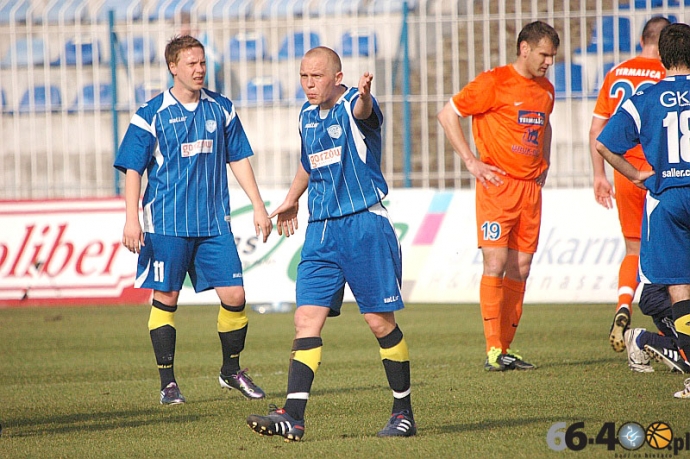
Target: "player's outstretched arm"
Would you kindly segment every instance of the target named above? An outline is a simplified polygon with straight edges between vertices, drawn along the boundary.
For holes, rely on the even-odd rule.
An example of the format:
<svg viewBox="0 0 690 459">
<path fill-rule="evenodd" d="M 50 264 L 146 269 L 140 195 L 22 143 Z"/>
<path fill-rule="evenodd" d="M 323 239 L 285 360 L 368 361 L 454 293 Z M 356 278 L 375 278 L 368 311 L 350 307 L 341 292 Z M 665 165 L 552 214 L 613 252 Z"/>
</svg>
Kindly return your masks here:
<svg viewBox="0 0 690 459">
<path fill-rule="evenodd" d="M 449 101 L 437 115 L 439 122 L 443 128 L 446 136 L 454 149 L 461 158 L 470 173 L 479 180 L 484 187 L 488 187 L 489 184 L 498 185 L 503 183 L 500 175 L 506 175 L 505 171 L 495 166 L 486 164 L 479 160 L 471 150 L 461 126 L 459 118 L 455 111 L 452 107 Z"/>
<path fill-rule="evenodd" d="M 272 212 L 269 218 L 278 217 L 276 224 L 279 236 L 284 234 L 287 238 L 294 234 L 295 230 L 298 229 L 298 220 L 297 218 L 299 206 L 299 199 L 308 187 L 309 175 L 300 163 L 298 170 L 292 183 L 285 200 L 281 205 Z"/>
<path fill-rule="evenodd" d="M 123 232 L 122 244 L 131 252 L 135 253 L 139 253 L 144 243 L 144 237 L 141 225 L 139 219 L 139 202 L 141 190 L 141 176 L 136 170 L 128 169 L 125 176 L 125 193 L 126 219 Z"/>
<path fill-rule="evenodd" d="M 612 200 L 615 196 L 613 188 L 606 175 L 604 158 L 599 153 L 596 148 L 597 138 L 605 126 L 608 120 L 592 116 L 592 120 L 589 133 L 589 140 L 590 154 L 592 163 L 593 175 L 593 188 L 596 202 L 609 210 L 614 206 Z"/>
<path fill-rule="evenodd" d="M 371 83 L 373 79 L 373 74 L 366 72 L 361 76 L 358 84 L 359 96 L 353 109 L 353 115 L 356 119 L 363 120 L 368 119 L 371 115 L 373 108 L 373 102 L 371 96 Z"/>
<path fill-rule="evenodd" d="M 254 223 L 255 233 L 257 237 L 263 233 L 263 242 L 266 242 L 272 230 L 272 223 L 269 217 L 263 200 L 261 197 L 252 167 L 249 158 L 244 158 L 238 161 L 234 161 L 229 163 L 231 169 L 238 182 L 252 203 L 254 214 Z"/>
</svg>

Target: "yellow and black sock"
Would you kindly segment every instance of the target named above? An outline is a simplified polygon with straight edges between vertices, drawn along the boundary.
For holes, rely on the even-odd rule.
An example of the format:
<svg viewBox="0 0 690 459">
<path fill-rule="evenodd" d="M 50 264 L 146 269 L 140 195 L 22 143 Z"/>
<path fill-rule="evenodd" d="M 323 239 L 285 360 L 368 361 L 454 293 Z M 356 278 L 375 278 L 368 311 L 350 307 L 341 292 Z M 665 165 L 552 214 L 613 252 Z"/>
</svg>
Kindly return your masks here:
<svg viewBox="0 0 690 459">
<path fill-rule="evenodd" d="M 317 370 L 321 362 L 322 346 L 322 339 L 319 337 L 296 338 L 293 343 L 289 367 L 287 397 L 284 408 L 286 412 L 296 420 L 304 419 L 304 415 L 314 377 Z"/>
<path fill-rule="evenodd" d="M 388 381 L 394 397 L 392 412 L 397 413 L 407 409 L 412 416 L 411 395 L 411 380 L 410 375 L 409 352 L 407 345 L 402 332 L 396 324 L 396 328 L 390 333 L 384 337 L 378 339 L 380 347 L 380 354 Z"/>
<path fill-rule="evenodd" d="M 678 337 L 678 346 L 681 353 L 686 361 L 687 362 L 690 357 L 690 300 L 683 300 L 672 304 L 672 315 L 675 327 Z"/>
<path fill-rule="evenodd" d="M 174 321 L 174 314 L 178 305 L 169 306 L 164 304 L 157 300 L 153 300 L 149 319 L 148 326 L 161 381 L 161 391 L 171 382 L 175 381 L 174 370 L 174 360 L 176 341 L 176 331 Z"/>
<path fill-rule="evenodd" d="M 223 376 L 230 376 L 236 374 L 240 369 L 239 357 L 244 347 L 247 333 L 248 321 L 244 304 L 237 306 L 224 305 L 221 301 L 221 305 L 218 314 L 217 327 L 222 349 L 223 363 L 220 371 Z"/>
</svg>

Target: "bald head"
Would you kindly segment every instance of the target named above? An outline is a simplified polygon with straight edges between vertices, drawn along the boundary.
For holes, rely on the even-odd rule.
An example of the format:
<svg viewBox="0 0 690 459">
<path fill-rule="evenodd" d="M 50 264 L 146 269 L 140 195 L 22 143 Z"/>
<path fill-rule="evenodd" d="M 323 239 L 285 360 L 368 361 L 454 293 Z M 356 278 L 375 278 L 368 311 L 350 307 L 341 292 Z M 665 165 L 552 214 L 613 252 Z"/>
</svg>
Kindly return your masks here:
<svg viewBox="0 0 690 459">
<path fill-rule="evenodd" d="M 335 73 L 342 71 L 342 67 L 341 60 L 339 56 L 335 51 L 330 48 L 323 46 L 318 46 L 307 51 L 305 54 L 303 59 L 319 57 L 318 58 L 326 59 L 328 68 Z"/>
</svg>

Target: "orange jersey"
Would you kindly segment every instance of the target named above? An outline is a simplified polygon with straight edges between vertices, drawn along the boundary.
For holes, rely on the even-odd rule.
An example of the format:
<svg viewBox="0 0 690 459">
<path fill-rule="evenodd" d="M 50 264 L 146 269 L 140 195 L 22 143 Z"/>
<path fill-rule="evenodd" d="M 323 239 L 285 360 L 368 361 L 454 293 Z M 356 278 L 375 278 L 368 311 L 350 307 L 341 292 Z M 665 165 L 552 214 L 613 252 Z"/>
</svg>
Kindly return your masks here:
<svg viewBox="0 0 690 459">
<path fill-rule="evenodd" d="M 463 117 L 472 116 L 472 131 L 481 161 L 498 167 L 514 178 L 524 180 L 536 179 L 548 166 L 543 157 L 544 143 L 544 132 L 554 105 L 554 88 L 547 78 L 541 77 L 531 79 L 521 76 L 511 64 L 483 72 L 451 98 L 452 105 L 458 115 Z"/>
<path fill-rule="evenodd" d="M 606 75 L 595 105 L 593 116 L 608 120 L 625 100 L 646 87 L 654 84 L 665 77 L 666 72 L 660 60 L 651 58 L 635 57 L 621 63 L 610 70 Z M 626 153 L 625 157 L 639 169 L 644 166 L 646 162 L 641 146 L 638 145 Z"/>
</svg>

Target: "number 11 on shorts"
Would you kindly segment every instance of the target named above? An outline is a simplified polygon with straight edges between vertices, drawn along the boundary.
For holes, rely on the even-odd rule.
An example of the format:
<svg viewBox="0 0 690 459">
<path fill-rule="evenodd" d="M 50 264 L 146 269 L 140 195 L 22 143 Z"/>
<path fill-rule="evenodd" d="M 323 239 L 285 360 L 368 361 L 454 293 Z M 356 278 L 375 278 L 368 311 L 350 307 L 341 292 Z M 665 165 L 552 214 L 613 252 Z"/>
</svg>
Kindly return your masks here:
<svg viewBox="0 0 690 459">
<path fill-rule="evenodd" d="M 154 269 L 154 281 L 157 282 L 163 282 L 164 280 L 164 265 L 165 263 L 161 261 L 154 261 L 153 265 Z"/>
</svg>

